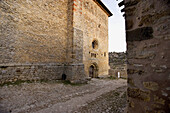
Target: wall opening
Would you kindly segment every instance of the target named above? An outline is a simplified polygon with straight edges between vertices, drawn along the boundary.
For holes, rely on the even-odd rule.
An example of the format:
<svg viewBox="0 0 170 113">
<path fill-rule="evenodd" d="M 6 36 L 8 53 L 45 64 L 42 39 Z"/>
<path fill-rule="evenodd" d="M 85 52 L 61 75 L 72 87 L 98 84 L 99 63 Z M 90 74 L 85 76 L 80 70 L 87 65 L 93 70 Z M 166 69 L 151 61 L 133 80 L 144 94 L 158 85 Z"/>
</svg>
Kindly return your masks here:
<svg viewBox="0 0 170 113">
<path fill-rule="evenodd" d="M 93 53 L 91 53 L 91 57 L 92 57 L 96 58 L 97 54 Z"/>
<path fill-rule="evenodd" d="M 104 52 L 104 57 L 106 57 L 106 52 Z"/>
<path fill-rule="evenodd" d="M 92 64 L 91 66 L 90 64 L 89 71 L 89 77 L 93 78 L 97 78 L 98 76 L 98 68 L 97 64 Z"/>
<path fill-rule="evenodd" d="M 62 74 L 62 80 L 66 80 L 67 76 L 66 74 Z"/>
<path fill-rule="evenodd" d="M 98 41 L 96 40 L 95 39 L 92 43 L 92 47 L 93 49 L 97 49 L 98 47 Z"/>
</svg>

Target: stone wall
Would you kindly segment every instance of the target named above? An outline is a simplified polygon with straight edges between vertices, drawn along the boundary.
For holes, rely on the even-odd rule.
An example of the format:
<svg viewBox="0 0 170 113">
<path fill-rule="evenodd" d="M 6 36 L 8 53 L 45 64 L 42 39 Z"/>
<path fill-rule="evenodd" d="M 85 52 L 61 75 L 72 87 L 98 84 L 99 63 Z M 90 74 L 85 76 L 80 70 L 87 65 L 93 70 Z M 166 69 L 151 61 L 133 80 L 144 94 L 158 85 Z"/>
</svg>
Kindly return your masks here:
<svg viewBox="0 0 170 113">
<path fill-rule="evenodd" d="M 127 58 L 126 53 L 122 52 L 119 53 L 115 52 L 109 52 L 109 67 L 110 65 L 109 74 L 111 76 L 118 77 L 118 71 L 120 73 L 120 77 L 123 78 L 127 78 Z"/>
<path fill-rule="evenodd" d="M 67 8 L 68 0 L 62 0 L 57 1 L 51 0 L 36 1 L 32 0 L 21 0 L 17 1 L 13 0 L 4 0 L 0 2 L 0 15 L 1 13 L 0 19 L 1 25 L 0 23 L 1 34 L 0 38 L 1 50 L 0 48 L 1 58 L 0 63 L 23 63 L 52 62 L 65 62 L 66 56 L 67 29 Z"/>
<path fill-rule="evenodd" d="M 98 69 L 98 76 L 108 75 L 108 16 L 109 16 L 101 7 L 97 2 L 96 0 L 73 0 L 73 4 L 71 9 L 72 9 L 73 18 L 71 18 L 73 23 L 69 23 L 73 26 L 69 33 L 72 37 L 72 41 L 71 38 L 69 44 L 73 46 L 69 46 L 68 51 L 68 55 L 66 55 L 71 57 L 71 62 L 72 60 L 73 65 L 76 63 L 84 65 L 84 69 L 86 77 L 87 76 L 89 76 L 89 68 L 92 64 L 96 63 L 99 68 Z M 97 40 L 99 45 L 97 49 L 92 49 L 92 44 L 93 40 Z"/>
<path fill-rule="evenodd" d="M 109 65 L 108 64 L 108 16 L 106 12 L 94 1 L 96 0 L 82 0 L 84 1 L 82 5 L 83 5 L 82 9 L 83 21 L 84 43 L 83 58 L 83 62 L 85 65 L 85 71 L 88 76 L 89 74 L 89 69 L 91 65 L 95 64 L 98 69 L 98 77 L 107 76 L 108 74 Z M 95 48 L 92 47 L 92 42 L 95 41 L 97 42 L 97 47 Z"/>
<path fill-rule="evenodd" d="M 62 79 L 62 75 L 64 72 L 66 67 L 64 67 L 64 65 L 57 63 L 48 63 L 50 64 L 45 63 L 25 64 L 17 64 L 11 63 L 13 64 L 0 64 L 0 85 L 5 84 L 9 82 L 24 81 L 36 81 L 49 80 L 53 80 Z"/>
<path fill-rule="evenodd" d="M 169 0 L 124 0 L 123 4 L 125 5 L 125 9 L 122 9 L 125 11 L 126 29 L 126 33 L 128 61 L 128 104 L 129 102 L 128 111 L 130 113 L 168 113 L 170 108 L 170 96 L 169 98 L 170 90 L 170 29 L 170 4 Z"/>
<path fill-rule="evenodd" d="M 70 19 L 72 22 L 72 10 L 72 6 L 73 0 L 45 0 L 41 1 L 29 0 L 17 0 L 19 1 L 11 0 L 4 0 L 0 2 L 0 82 L 2 83 L 10 81 L 22 80 L 27 79 L 27 80 L 54 79 L 61 79 L 63 72 L 70 76 L 68 78 L 72 77 L 73 73 L 66 73 L 66 69 L 71 70 L 73 69 L 67 68 L 73 65 L 69 63 L 73 61 L 68 58 L 68 48 L 70 48 L 68 45 L 68 40 L 73 38 L 68 34 L 72 31 L 71 27 Z"/>
<path fill-rule="evenodd" d="M 81 0 L 44 0 L 40 1 L 30 0 L 0 0 L 0 79 L 0 84 L 8 81 L 21 80 L 25 77 L 29 80 L 40 79 L 61 79 L 62 74 L 66 74 L 68 80 L 78 80 L 84 78 L 88 76 L 88 70 L 91 63 L 97 62 L 99 66 L 99 75 L 103 75 L 108 73 L 108 57 L 107 53 L 108 49 L 108 27 L 108 16 L 97 1 Z M 93 39 L 97 38 L 99 42 L 100 47 L 96 50 L 91 50 L 92 46 L 91 44 Z M 91 52 L 97 54 L 97 58 L 91 58 Z M 91 10 L 92 7 L 95 10 Z"/>
</svg>

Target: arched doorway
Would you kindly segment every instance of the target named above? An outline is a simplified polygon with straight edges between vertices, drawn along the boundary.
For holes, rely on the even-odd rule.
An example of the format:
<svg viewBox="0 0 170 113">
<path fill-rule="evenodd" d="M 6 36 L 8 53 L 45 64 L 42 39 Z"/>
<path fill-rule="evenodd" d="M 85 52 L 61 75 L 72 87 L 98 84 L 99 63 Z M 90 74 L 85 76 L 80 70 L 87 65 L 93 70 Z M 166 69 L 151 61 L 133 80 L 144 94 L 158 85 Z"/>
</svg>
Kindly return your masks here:
<svg viewBox="0 0 170 113">
<path fill-rule="evenodd" d="M 98 77 L 98 68 L 97 64 L 92 64 L 91 66 L 90 64 L 89 71 L 89 77 L 95 78 Z"/>
</svg>

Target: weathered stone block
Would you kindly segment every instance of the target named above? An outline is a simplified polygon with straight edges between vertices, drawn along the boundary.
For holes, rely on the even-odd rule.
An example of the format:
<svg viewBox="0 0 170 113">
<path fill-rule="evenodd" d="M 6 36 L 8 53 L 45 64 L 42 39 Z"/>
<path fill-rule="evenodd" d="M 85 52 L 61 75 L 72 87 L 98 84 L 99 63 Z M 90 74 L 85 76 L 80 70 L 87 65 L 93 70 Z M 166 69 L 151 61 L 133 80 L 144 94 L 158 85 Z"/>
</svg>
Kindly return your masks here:
<svg viewBox="0 0 170 113">
<path fill-rule="evenodd" d="M 135 108 L 133 107 L 135 107 L 134 102 L 129 102 L 129 107 Z"/>
<path fill-rule="evenodd" d="M 154 4 L 152 4 L 142 10 L 142 13 L 145 13 L 149 11 L 150 10 L 151 10 L 155 8 Z"/>
<path fill-rule="evenodd" d="M 132 78 L 128 78 L 127 83 L 132 86 L 135 86 L 134 81 Z"/>
<path fill-rule="evenodd" d="M 150 101 L 150 91 L 143 91 L 139 89 L 135 88 L 131 88 L 129 87 L 127 91 L 128 91 L 128 95 L 129 97 L 138 99 L 144 101 Z"/>
<path fill-rule="evenodd" d="M 127 36 L 126 41 L 139 41 L 151 39 L 153 38 L 153 28 L 151 27 L 141 27 L 143 28 L 134 29 L 136 30 L 128 31 L 126 32 Z"/>
<path fill-rule="evenodd" d="M 145 72 L 143 70 L 139 70 L 131 69 L 127 69 L 127 73 L 130 74 L 137 74 L 141 75 Z"/>
<path fill-rule="evenodd" d="M 133 6 L 139 3 L 141 1 L 139 0 L 134 0 L 132 1 L 126 2 L 125 5 L 126 8 L 129 7 Z"/>
<path fill-rule="evenodd" d="M 163 69 L 159 68 L 158 68 L 154 70 L 156 73 L 163 73 L 165 71 Z"/>
<path fill-rule="evenodd" d="M 168 95 L 165 91 L 161 91 L 163 96 L 167 97 Z"/>
<path fill-rule="evenodd" d="M 146 89 L 150 89 L 150 90 L 154 91 L 158 90 L 159 86 L 156 82 L 143 82 L 143 84 Z"/>
<path fill-rule="evenodd" d="M 134 20 L 126 20 L 126 29 L 128 30 L 132 28 L 134 24 L 133 21 Z"/>
<path fill-rule="evenodd" d="M 165 104 L 165 100 L 160 97 L 159 97 L 155 95 L 154 96 L 154 101 L 155 103 L 164 105 Z"/>
<path fill-rule="evenodd" d="M 126 8 L 125 10 L 126 14 L 125 12 L 127 18 L 128 15 L 129 16 L 133 16 L 135 12 L 136 8 L 137 7 L 132 7 L 134 8 Z M 128 30 L 128 29 L 127 28 L 127 30 Z"/>
<path fill-rule="evenodd" d="M 154 104 L 151 106 L 155 109 L 161 108 L 161 106 L 157 104 Z"/>
<path fill-rule="evenodd" d="M 162 17 L 169 15 L 170 15 L 170 14 L 169 10 L 168 10 L 158 13 L 145 15 L 141 17 L 141 21 L 139 22 L 139 26 L 142 26 L 143 24 L 147 25 L 151 25 L 156 21 Z"/>
<path fill-rule="evenodd" d="M 139 52 L 135 54 L 137 55 L 133 58 L 140 59 L 154 59 L 156 55 L 154 51 L 139 51 Z"/>
</svg>

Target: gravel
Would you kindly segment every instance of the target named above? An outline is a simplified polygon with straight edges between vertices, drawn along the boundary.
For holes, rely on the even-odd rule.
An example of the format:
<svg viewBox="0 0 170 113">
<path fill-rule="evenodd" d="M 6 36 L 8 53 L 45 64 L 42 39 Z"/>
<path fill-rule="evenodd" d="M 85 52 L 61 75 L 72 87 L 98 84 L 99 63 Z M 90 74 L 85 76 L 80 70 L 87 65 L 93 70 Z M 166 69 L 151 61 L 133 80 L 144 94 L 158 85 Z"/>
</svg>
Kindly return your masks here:
<svg viewBox="0 0 170 113">
<path fill-rule="evenodd" d="M 92 79 L 92 80 L 88 82 L 88 84 L 79 85 L 75 85 L 67 84 L 67 85 L 57 81 L 53 82 L 35 83 L 23 83 L 19 85 L 11 85 L 0 87 L 0 113 L 11 113 L 9 112 L 16 113 L 77 113 L 75 112 L 82 113 L 122 113 L 126 111 L 126 95 L 127 81 L 122 79 L 117 80 L 103 79 Z"/>
</svg>

